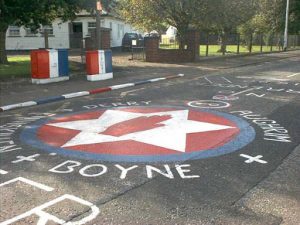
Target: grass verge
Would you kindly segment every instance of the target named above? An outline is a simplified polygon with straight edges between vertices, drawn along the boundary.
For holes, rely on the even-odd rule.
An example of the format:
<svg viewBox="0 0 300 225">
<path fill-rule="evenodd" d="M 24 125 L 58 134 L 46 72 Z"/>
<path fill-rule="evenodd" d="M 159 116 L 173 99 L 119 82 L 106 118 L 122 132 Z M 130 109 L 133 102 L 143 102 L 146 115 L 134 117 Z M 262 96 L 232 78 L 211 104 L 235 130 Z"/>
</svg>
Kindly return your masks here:
<svg viewBox="0 0 300 225">
<path fill-rule="evenodd" d="M 0 65 L 0 79 L 19 78 L 29 78 L 31 77 L 31 73 L 30 56 L 9 56 L 8 58 L 9 64 L 5 65 Z M 81 64 L 75 62 L 69 61 L 69 65 L 70 73 L 79 73 L 81 72 L 83 68 Z"/>
</svg>

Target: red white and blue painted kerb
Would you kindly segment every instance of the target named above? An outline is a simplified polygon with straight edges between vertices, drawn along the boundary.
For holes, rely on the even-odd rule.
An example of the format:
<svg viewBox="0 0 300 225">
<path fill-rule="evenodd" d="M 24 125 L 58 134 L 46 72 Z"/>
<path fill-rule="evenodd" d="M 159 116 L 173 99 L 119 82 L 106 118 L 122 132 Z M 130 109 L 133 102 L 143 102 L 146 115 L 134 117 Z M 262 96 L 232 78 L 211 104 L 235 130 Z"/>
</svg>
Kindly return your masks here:
<svg viewBox="0 0 300 225">
<path fill-rule="evenodd" d="M 21 135 L 21 140 L 30 145 L 51 152 L 67 156 L 95 160 L 115 162 L 149 162 L 180 161 L 207 158 L 218 156 L 236 151 L 253 141 L 255 136 L 255 131 L 248 123 L 241 119 L 230 114 L 207 110 L 196 110 L 188 108 L 158 107 L 130 107 L 86 112 L 73 114 L 57 118 L 42 120 L 24 129 Z"/>
<path fill-rule="evenodd" d="M 109 79 L 113 78 L 112 61 L 112 54 L 111 50 L 96 50 L 94 51 L 88 51 L 86 54 L 86 60 L 87 76 L 87 80 L 90 81 L 96 81 Z"/>
<path fill-rule="evenodd" d="M 185 75 L 183 74 L 179 74 L 177 75 L 173 75 L 165 77 L 156 78 L 147 80 L 139 81 L 132 83 L 127 83 L 115 85 L 107 87 L 99 88 L 87 91 L 74 92 L 72 93 L 65 94 L 58 96 L 53 96 L 36 100 L 18 103 L 9 105 L 1 106 L 0 108 L 0 112 L 27 107 L 44 104 L 60 101 L 67 99 L 75 98 L 80 97 L 97 94 L 103 93 L 115 90 L 123 89 L 124 88 L 147 84 L 161 81 L 166 80 L 183 77 Z"/>
<path fill-rule="evenodd" d="M 31 67 L 32 79 L 32 83 L 40 84 L 44 84 L 54 82 L 69 80 L 68 56 L 67 49 L 61 49 L 57 50 L 49 49 L 51 50 L 45 49 L 47 50 L 35 50 L 31 51 Z"/>
</svg>

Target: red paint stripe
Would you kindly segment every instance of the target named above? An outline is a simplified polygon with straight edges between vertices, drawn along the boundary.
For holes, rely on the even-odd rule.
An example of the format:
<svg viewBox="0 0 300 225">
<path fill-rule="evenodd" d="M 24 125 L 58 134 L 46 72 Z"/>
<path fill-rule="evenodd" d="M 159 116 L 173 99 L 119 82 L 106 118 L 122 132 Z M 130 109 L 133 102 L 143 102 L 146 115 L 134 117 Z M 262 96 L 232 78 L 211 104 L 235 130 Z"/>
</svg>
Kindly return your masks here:
<svg viewBox="0 0 300 225">
<path fill-rule="evenodd" d="M 104 87 L 106 88 L 102 88 L 91 90 L 89 92 L 90 94 L 94 94 L 106 92 L 113 90 L 109 87 Z"/>
<path fill-rule="evenodd" d="M 165 77 L 166 79 L 170 79 L 180 77 L 177 75 L 173 75 Z"/>
</svg>

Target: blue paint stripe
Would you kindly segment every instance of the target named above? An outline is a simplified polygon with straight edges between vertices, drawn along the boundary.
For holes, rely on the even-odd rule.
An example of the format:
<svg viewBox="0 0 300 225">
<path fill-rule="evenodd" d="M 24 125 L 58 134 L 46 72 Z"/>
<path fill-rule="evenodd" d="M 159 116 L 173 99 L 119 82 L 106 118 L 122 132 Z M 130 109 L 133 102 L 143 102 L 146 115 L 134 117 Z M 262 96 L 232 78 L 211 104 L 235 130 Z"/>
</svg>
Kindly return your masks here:
<svg viewBox="0 0 300 225">
<path fill-rule="evenodd" d="M 66 98 L 63 96 L 53 96 L 55 97 L 51 97 L 43 99 L 36 100 L 36 101 L 38 105 L 43 104 L 49 103 L 57 101 L 63 100 Z"/>
<path fill-rule="evenodd" d="M 105 50 L 104 54 L 105 56 L 105 65 L 106 73 L 111 73 L 113 72 L 112 65 L 112 54 L 111 50 Z"/>
<path fill-rule="evenodd" d="M 67 49 L 58 49 L 58 60 L 59 68 L 58 66 L 59 72 L 59 77 L 64 76 L 68 76 L 69 74 L 69 68 L 68 53 Z"/>
<path fill-rule="evenodd" d="M 65 96 L 52 96 L 54 97 L 49 97 L 44 99 L 40 99 L 30 102 L 36 102 L 37 106 L 38 105 L 59 101 L 66 99 Z M 178 77 L 180 77 L 185 76 L 182 74 L 178 74 L 178 75 L 166 77 L 150 79 L 151 80 L 140 81 L 135 83 L 131 83 L 130 84 L 134 84 L 132 86 L 135 86 L 150 83 Z M 116 85 L 109 87 L 105 87 L 98 90 L 100 90 L 102 90 L 98 93 L 103 92 L 102 89 L 105 90 L 113 90 L 128 87 L 130 87 L 131 85 L 128 84 L 130 83 L 126 83 L 127 84 Z M 20 107 L 6 108 L 7 107 L 11 105 L 5 106 L 1 106 L 0 108 L 0 112 L 1 112 L 14 109 L 17 108 L 21 108 L 31 106 L 26 104 L 24 106 L 23 103 L 13 104 L 15 105 L 20 105 Z M 91 91 L 89 91 L 90 94 L 94 94 L 98 92 Z M 70 98 L 82 96 L 73 94 L 75 95 L 74 96 L 68 98 Z M 64 68 L 66 73 L 67 72 L 68 72 L 66 68 Z M 64 58 L 66 56 L 65 54 Z"/>
<path fill-rule="evenodd" d="M 145 80 L 147 81 L 141 81 L 134 83 L 135 86 L 144 84 L 151 83 L 151 81 L 149 80 Z"/>
</svg>

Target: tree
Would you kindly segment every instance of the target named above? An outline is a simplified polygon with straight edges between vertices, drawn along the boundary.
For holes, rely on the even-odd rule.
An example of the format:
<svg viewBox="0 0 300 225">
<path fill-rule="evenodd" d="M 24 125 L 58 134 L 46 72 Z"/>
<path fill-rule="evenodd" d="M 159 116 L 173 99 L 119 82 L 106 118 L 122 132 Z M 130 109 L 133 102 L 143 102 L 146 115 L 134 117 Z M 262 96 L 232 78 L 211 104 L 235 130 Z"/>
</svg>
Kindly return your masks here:
<svg viewBox="0 0 300 225">
<path fill-rule="evenodd" d="M 199 14 L 200 16 L 198 20 L 196 20 L 196 24 L 198 28 L 204 30 L 216 33 L 219 35 L 220 49 L 219 51 L 225 53 L 226 51 L 226 39 L 227 35 L 231 32 L 236 32 L 239 25 L 243 24 L 251 18 L 252 18 L 256 11 L 255 12 L 256 5 L 254 0 L 238 0 L 240 1 L 232 0 L 207 0 L 205 10 L 202 10 L 202 14 Z"/>
<path fill-rule="evenodd" d="M 148 31 L 164 28 L 169 26 L 173 26 L 177 28 L 177 36 L 179 40 L 179 46 L 181 50 L 184 46 L 184 43 L 186 36 L 188 30 L 193 23 L 202 6 L 203 0 L 120 0 L 119 11 L 121 16 L 129 23 L 133 24 L 136 28 Z"/>
<path fill-rule="evenodd" d="M 71 19 L 76 17 L 76 13 L 80 11 L 84 6 L 84 0 L 22 0 L 0 0 L 0 64 L 8 63 L 7 56 L 5 48 L 6 34 L 9 25 L 24 26 L 28 27 L 33 30 L 37 30 L 41 24 L 48 25 L 55 19 L 59 17 L 64 21 Z"/>
</svg>

